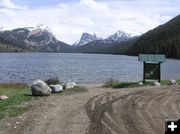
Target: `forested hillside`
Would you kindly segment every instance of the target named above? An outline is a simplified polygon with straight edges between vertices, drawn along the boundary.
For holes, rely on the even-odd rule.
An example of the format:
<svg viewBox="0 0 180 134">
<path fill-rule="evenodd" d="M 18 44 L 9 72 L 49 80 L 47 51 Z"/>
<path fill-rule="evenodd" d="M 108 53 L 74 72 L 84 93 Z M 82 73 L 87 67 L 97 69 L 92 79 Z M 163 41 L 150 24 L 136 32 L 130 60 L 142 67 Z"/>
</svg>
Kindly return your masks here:
<svg viewBox="0 0 180 134">
<path fill-rule="evenodd" d="M 7 41 L 0 37 L 0 52 L 22 52 L 26 51 L 26 50 L 15 45 Z"/>
<path fill-rule="evenodd" d="M 180 15 L 176 17 L 163 25 L 161 25 L 158 27 L 144 34 L 136 41 L 132 47 L 130 47 L 126 53 L 126 54 L 131 55 L 137 55 L 141 53 L 165 54 L 167 58 L 180 58 Z"/>
</svg>

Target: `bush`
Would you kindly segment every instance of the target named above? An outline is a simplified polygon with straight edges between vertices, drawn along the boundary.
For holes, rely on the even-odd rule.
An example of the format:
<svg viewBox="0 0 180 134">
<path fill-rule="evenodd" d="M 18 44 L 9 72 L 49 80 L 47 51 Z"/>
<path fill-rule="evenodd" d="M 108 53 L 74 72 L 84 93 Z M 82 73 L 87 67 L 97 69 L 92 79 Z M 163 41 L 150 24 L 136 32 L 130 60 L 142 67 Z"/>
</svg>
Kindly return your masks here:
<svg viewBox="0 0 180 134">
<path fill-rule="evenodd" d="M 175 81 L 178 82 L 176 83 L 180 84 L 180 79 L 179 79 Z"/>
<path fill-rule="evenodd" d="M 59 77 L 53 77 L 55 78 L 50 78 L 46 80 L 45 79 L 45 83 L 48 85 L 51 85 L 60 84 L 60 82 L 58 78 Z"/>
</svg>

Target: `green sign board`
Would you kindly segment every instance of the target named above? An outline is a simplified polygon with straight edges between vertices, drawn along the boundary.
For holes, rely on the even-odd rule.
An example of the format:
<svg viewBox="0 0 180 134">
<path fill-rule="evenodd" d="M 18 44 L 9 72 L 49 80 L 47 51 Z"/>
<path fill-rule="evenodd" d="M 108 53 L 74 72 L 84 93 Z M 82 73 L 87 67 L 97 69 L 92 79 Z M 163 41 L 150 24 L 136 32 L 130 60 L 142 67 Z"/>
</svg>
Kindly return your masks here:
<svg viewBox="0 0 180 134">
<path fill-rule="evenodd" d="M 144 75 L 145 79 L 159 79 L 160 73 L 160 64 L 146 63 L 145 62 Z"/>
</svg>

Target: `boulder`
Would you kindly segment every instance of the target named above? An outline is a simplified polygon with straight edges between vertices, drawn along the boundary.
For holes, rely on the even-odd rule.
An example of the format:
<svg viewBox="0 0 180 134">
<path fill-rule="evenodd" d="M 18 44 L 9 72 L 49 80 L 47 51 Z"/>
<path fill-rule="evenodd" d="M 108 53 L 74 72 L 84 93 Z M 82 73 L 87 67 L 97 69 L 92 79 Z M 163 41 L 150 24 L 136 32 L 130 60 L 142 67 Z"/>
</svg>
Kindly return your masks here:
<svg viewBox="0 0 180 134">
<path fill-rule="evenodd" d="M 55 85 L 50 85 L 50 87 L 52 91 L 52 93 L 57 93 L 62 91 L 63 90 L 63 86 L 59 85 L 61 84 L 57 84 Z"/>
<path fill-rule="evenodd" d="M 76 83 L 74 82 L 71 83 L 73 84 L 71 85 L 76 86 Z"/>
<path fill-rule="evenodd" d="M 1 95 L 0 98 L 0 100 L 5 100 L 9 98 L 10 97 L 8 97 L 5 95 Z"/>
<path fill-rule="evenodd" d="M 69 89 L 74 88 L 75 85 L 76 87 L 76 83 L 74 82 L 68 82 L 66 83 L 65 83 L 64 87 L 66 88 L 64 89 Z"/>
<path fill-rule="evenodd" d="M 52 90 L 51 89 L 44 81 L 40 80 L 36 80 L 36 82 L 35 80 L 31 86 L 32 95 L 37 96 L 46 96 L 50 95 Z"/>
</svg>

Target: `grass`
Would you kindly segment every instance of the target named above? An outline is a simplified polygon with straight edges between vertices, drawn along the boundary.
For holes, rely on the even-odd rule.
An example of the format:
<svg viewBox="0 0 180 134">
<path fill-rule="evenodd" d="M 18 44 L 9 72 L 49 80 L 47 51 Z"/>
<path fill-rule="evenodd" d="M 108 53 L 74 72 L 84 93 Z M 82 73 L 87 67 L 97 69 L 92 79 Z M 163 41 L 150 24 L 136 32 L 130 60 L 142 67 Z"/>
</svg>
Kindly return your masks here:
<svg viewBox="0 0 180 134">
<path fill-rule="evenodd" d="M 140 87 L 149 86 L 153 86 L 154 84 L 154 82 L 150 81 L 146 81 L 145 84 L 140 85 L 139 83 L 141 82 L 122 82 L 116 81 L 112 79 L 108 81 L 103 85 L 103 87 L 108 88 L 129 88 Z M 172 85 L 171 81 L 167 80 L 161 80 L 161 85 Z M 176 80 L 178 84 L 180 84 L 180 80 Z"/>
<path fill-rule="evenodd" d="M 161 80 L 161 85 L 172 85 L 171 81 L 167 80 Z"/>
<path fill-rule="evenodd" d="M 180 85 L 180 79 L 178 80 L 175 81 Z"/>
<path fill-rule="evenodd" d="M 13 83 L 9 84 L 5 83 L 1 83 L 0 86 L 0 95 L 5 95 L 9 97 L 8 99 L 4 100 L 0 100 L 0 120 L 6 117 L 11 117 L 18 116 L 22 114 L 27 111 L 28 111 L 28 106 L 22 105 L 21 106 L 22 102 L 24 102 L 29 101 L 33 99 L 33 96 L 31 96 L 31 91 L 29 87 L 27 85 L 18 83 Z M 65 90 L 62 92 L 66 94 L 81 93 L 86 92 L 88 91 L 85 87 L 79 86 L 75 86 L 74 88 Z"/>
<path fill-rule="evenodd" d="M 25 94 L 31 94 L 29 87 L 24 84 L 14 83 L 16 84 L 11 83 L 11 84 L 2 83 L 4 84 L 0 84 L 0 95 L 5 95 L 9 97 L 8 99 L 4 100 L 0 100 L 0 119 L 2 119 L 6 117 L 9 117 L 16 116 L 20 115 L 28 110 L 28 108 L 24 106 L 25 107 L 18 105 L 20 104 L 27 101 L 32 100 L 33 97 Z"/>
</svg>

